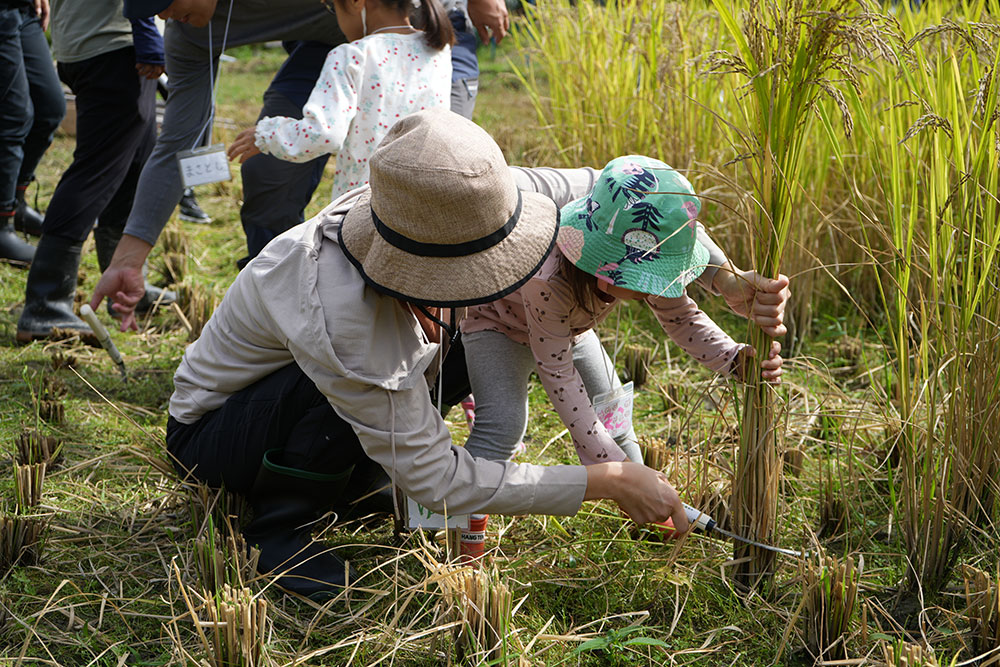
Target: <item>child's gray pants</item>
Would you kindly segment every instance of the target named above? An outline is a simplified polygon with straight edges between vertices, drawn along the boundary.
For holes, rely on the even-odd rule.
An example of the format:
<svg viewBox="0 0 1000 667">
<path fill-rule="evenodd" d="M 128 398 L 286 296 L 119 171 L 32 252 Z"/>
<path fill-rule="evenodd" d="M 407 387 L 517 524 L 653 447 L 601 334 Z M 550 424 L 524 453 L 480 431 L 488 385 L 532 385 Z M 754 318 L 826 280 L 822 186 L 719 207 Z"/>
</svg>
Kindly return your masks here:
<svg viewBox="0 0 1000 667">
<path fill-rule="evenodd" d="M 474 427 L 465 447 L 473 456 L 494 460 L 508 460 L 525 435 L 528 416 L 528 380 L 537 365 L 529 346 L 516 343 L 500 332 L 483 331 L 462 335 L 470 382 L 476 405 Z M 610 360 L 594 331 L 590 330 L 579 338 L 572 348 L 574 364 L 591 399 L 595 396 L 622 386 Z M 642 458 L 634 430 L 630 428 L 628 432 L 614 439 L 632 461 L 641 462 Z"/>
</svg>

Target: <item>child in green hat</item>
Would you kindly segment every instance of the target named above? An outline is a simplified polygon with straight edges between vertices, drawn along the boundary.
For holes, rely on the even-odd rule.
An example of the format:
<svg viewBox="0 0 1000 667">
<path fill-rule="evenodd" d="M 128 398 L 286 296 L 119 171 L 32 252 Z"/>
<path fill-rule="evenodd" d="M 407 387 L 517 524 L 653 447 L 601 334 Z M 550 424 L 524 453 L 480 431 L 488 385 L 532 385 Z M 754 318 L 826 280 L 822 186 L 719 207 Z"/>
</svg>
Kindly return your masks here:
<svg viewBox="0 0 1000 667">
<path fill-rule="evenodd" d="M 475 416 L 465 448 L 475 456 L 495 460 L 508 460 L 514 454 L 526 431 L 528 380 L 534 370 L 570 434 L 581 462 L 586 465 L 612 461 L 643 460 L 630 421 L 612 435 L 594 410 L 593 397 L 621 392 L 621 383 L 593 328 L 622 300 L 645 300 L 670 338 L 705 366 L 725 376 L 746 377 L 753 357 L 752 350 L 729 337 L 688 296 L 685 288 L 705 270 L 711 254 L 696 238 L 700 203 L 687 179 L 664 163 L 644 156 L 626 156 L 613 159 L 602 171 L 590 195 L 563 206 L 556 245 L 536 273 L 523 287 L 499 300 L 470 308 L 461 328 L 472 392 L 476 399 Z M 779 382 L 782 371 L 780 347 L 776 340 L 761 370 L 766 381 Z M 477 516 L 479 532 L 486 522 Z"/>
<path fill-rule="evenodd" d="M 644 156 L 626 156 L 613 159 L 603 170 L 591 194 L 563 207 L 556 246 L 532 279 L 516 292 L 492 303 L 471 308 L 461 327 L 476 407 L 475 422 L 466 447 L 477 457 L 508 460 L 523 436 L 527 421 L 527 380 L 534 369 L 571 436 L 583 464 L 629 459 L 642 461 L 632 428 L 612 438 L 590 404 L 592 397 L 621 387 L 593 328 L 622 300 L 643 300 L 650 306 L 667 335 L 703 365 L 726 376 L 745 377 L 753 351 L 734 341 L 697 307 L 684 289 L 706 269 L 710 253 L 696 238 L 700 202 L 687 179 L 664 163 Z M 777 383 L 781 375 L 780 345 L 775 341 L 768 360 L 763 364 L 762 376 Z"/>
</svg>

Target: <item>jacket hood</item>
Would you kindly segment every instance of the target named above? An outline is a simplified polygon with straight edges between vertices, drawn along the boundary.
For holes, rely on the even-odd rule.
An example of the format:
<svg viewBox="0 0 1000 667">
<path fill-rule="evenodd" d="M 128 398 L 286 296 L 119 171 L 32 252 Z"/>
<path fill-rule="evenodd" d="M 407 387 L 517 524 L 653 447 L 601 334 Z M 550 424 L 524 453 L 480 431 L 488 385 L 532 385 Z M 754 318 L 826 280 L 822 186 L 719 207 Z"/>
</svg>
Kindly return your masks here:
<svg viewBox="0 0 1000 667">
<path fill-rule="evenodd" d="M 246 269 L 269 313 L 301 365 L 312 363 L 350 379 L 392 391 L 405 390 L 426 382 L 424 374 L 435 359 L 440 346 L 427 340 L 415 317 L 396 299 L 380 294 L 368 286 L 344 254 L 337 240 L 340 222 L 359 191 L 355 190 L 334 202 L 315 217 L 276 238 Z"/>
</svg>

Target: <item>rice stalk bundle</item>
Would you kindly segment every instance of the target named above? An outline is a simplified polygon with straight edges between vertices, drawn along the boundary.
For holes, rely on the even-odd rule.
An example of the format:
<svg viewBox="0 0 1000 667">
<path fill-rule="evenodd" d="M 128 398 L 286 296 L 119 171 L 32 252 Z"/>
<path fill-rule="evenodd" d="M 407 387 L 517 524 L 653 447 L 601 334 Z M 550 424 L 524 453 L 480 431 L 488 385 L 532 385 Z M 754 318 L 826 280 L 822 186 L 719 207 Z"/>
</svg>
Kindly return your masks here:
<svg viewBox="0 0 1000 667">
<path fill-rule="evenodd" d="M 61 461 L 63 457 L 61 440 L 52 436 L 46 436 L 35 430 L 26 430 L 19 435 L 16 442 L 16 459 L 19 464 L 26 465 L 44 463 L 50 469 Z"/>
<path fill-rule="evenodd" d="M 811 127 L 811 113 L 821 98 L 830 97 L 841 111 L 843 125 L 848 136 L 853 126 L 840 85 L 858 86 L 853 59 L 874 38 L 875 18 L 855 11 L 847 1 L 827 0 L 807 5 L 800 0 L 765 0 L 750 2 L 739 25 L 723 0 L 714 0 L 714 5 L 736 46 L 734 51 L 714 53 L 711 69 L 718 74 L 737 74 L 747 80 L 739 93 L 748 127 L 737 130 L 744 145 L 739 148 L 752 185 L 757 209 L 755 219 L 747 223 L 755 270 L 769 276 L 780 274 L 794 209 L 801 189 L 803 147 Z M 773 388 L 752 373 L 743 396 L 741 434 L 733 485 L 733 519 L 736 531 L 766 543 L 774 538 L 782 458 L 778 452 L 778 420 L 773 407 Z M 735 547 L 734 581 L 741 587 L 763 588 L 773 577 L 775 554 L 741 543 Z M 759 362 L 765 360 L 771 342 L 759 327 L 751 326 L 749 339 Z"/>
<path fill-rule="evenodd" d="M 981 655 L 991 652 L 996 653 L 1000 648 L 1000 565 L 997 566 L 996 574 L 992 576 L 972 566 L 963 565 L 962 573 L 967 608 L 965 613 L 969 623 L 974 654 Z"/>
<path fill-rule="evenodd" d="M 214 527 L 210 527 L 204 534 L 194 539 L 192 547 L 193 560 L 201 589 L 212 594 L 219 592 L 226 585 L 236 588 L 245 588 L 255 577 L 257 560 L 259 556 L 259 549 L 248 546 L 242 535 L 234 532 L 228 522 L 223 531 L 225 535 L 220 537 Z"/>
<path fill-rule="evenodd" d="M 847 509 L 840 487 L 834 481 L 831 464 L 824 464 L 824 472 L 822 473 L 818 537 L 822 537 L 840 534 L 847 518 Z"/>
<path fill-rule="evenodd" d="M 157 268 L 166 284 L 176 284 L 182 282 L 187 274 L 188 266 L 188 255 L 176 252 L 164 252 L 161 256 Z"/>
<path fill-rule="evenodd" d="M 205 629 L 210 637 L 209 656 L 212 667 L 260 667 L 270 663 L 264 650 L 269 630 L 268 605 L 264 598 L 253 594 L 249 589 L 231 587 L 227 584 L 215 595 L 206 600 L 202 608 L 205 616 L 204 620 L 195 617 L 195 623 Z"/>
<path fill-rule="evenodd" d="M 900 641 L 892 645 L 883 642 L 883 652 L 886 664 L 890 667 L 940 667 L 932 649 L 903 641 Z"/>
<path fill-rule="evenodd" d="M 623 362 L 625 379 L 632 381 L 636 390 L 640 388 L 646 383 L 648 376 L 649 366 L 652 362 L 654 350 L 648 347 L 639 345 L 629 344 L 624 347 L 623 352 Z"/>
<path fill-rule="evenodd" d="M 71 354 L 65 353 L 61 350 L 56 350 L 51 354 L 50 361 L 52 370 L 58 370 L 62 368 L 73 367 L 77 365 L 77 357 Z"/>
<path fill-rule="evenodd" d="M 667 443 L 664 439 L 656 437 L 644 437 L 639 441 L 644 463 L 647 467 L 660 471 L 664 471 L 669 463 L 669 451 Z"/>
<path fill-rule="evenodd" d="M 249 505 L 243 496 L 221 489 L 215 489 L 201 482 L 194 481 L 184 485 L 188 493 L 188 508 L 191 524 L 197 533 L 210 530 L 212 526 L 222 526 L 226 535 L 235 535 L 240 533 L 241 520 L 249 514 Z"/>
<path fill-rule="evenodd" d="M 42 495 L 42 490 L 46 469 L 46 463 L 40 463 L 23 465 L 14 463 L 15 497 L 15 506 L 18 511 L 23 512 L 40 504 Z"/>
<path fill-rule="evenodd" d="M 508 588 L 501 580 L 495 568 L 489 571 L 485 568 L 454 568 L 446 565 L 447 569 L 439 568 L 439 584 L 442 588 L 451 620 L 458 621 L 455 631 L 455 644 L 459 660 L 471 664 L 506 665 L 511 657 L 509 633 L 512 625 L 512 596 Z"/>
<path fill-rule="evenodd" d="M 65 407 L 61 401 L 57 400 L 41 400 L 38 404 L 39 417 L 46 422 L 54 424 L 61 424 L 65 422 Z"/>
<path fill-rule="evenodd" d="M 177 289 L 179 305 L 190 327 L 189 334 L 189 342 L 197 339 L 217 306 L 217 299 L 215 295 L 199 284 L 189 283 L 181 283 Z"/>
<path fill-rule="evenodd" d="M 161 233 L 158 239 L 158 244 L 164 253 L 174 253 L 182 255 L 189 255 L 191 250 L 190 236 L 180 227 L 173 225 L 168 225 Z"/>
<path fill-rule="evenodd" d="M 34 565 L 40 562 L 44 542 L 43 538 L 47 520 L 42 516 L 30 516 L 16 512 L 0 514 L 0 577 L 16 565 Z"/>
<path fill-rule="evenodd" d="M 800 563 L 800 572 L 802 579 L 804 602 L 803 612 L 806 624 L 806 645 L 811 654 L 819 661 L 847 658 L 847 638 L 858 602 L 858 585 L 864 566 L 863 556 L 855 567 L 855 559 L 851 555 L 842 560 L 822 554 L 818 561 L 804 559 Z"/>
</svg>

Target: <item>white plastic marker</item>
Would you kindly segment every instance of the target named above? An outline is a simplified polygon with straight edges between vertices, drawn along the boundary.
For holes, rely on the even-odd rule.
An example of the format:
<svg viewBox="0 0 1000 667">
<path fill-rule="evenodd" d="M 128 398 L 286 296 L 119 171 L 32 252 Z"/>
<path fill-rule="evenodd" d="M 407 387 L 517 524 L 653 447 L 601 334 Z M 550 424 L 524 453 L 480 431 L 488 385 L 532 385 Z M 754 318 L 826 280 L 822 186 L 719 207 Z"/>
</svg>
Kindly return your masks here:
<svg viewBox="0 0 1000 667">
<path fill-rule="evenodd" d="M 124 381 L 127 377 L 125 365 L 117 348 L 111 339 L 107 330 L 98 318 L 92 309 L 89 304 L 83 304 L 80 308 L 80 314 L 94 332 L 102 346 L 117 365 Z"/>
</svg>

